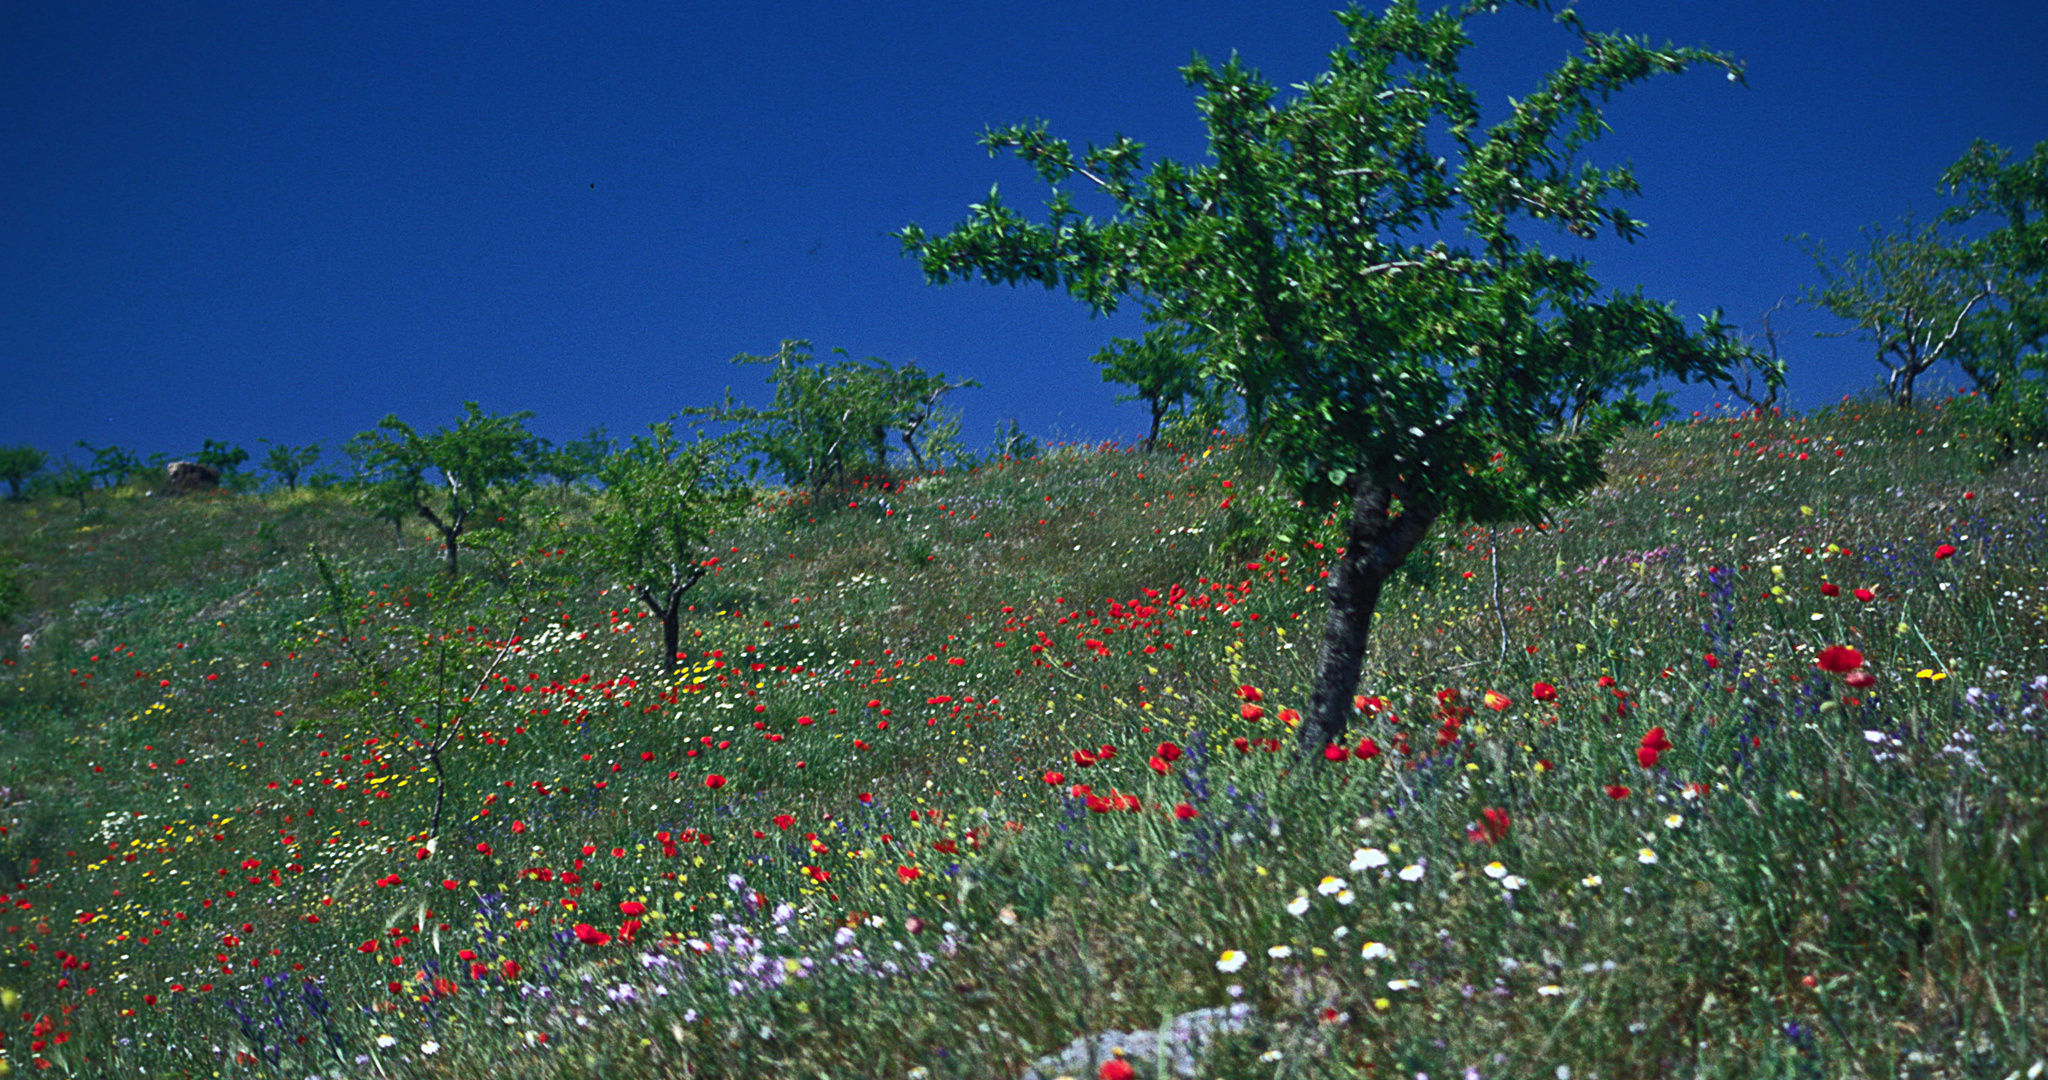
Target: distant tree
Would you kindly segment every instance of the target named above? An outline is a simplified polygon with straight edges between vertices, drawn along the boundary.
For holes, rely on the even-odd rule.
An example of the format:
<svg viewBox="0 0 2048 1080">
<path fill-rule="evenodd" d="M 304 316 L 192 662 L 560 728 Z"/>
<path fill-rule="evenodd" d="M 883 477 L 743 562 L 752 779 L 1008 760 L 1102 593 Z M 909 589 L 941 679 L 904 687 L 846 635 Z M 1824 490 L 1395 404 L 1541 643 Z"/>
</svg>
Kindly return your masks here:
<svg viewBox="0 0 2048 1080">
<path fill-rule="evenodd" d="M 23 496 L 23 485 L 45 467 L 48 459 L 43 452 L 28 444 L 0 447 L 0 481 L 6 482 L 9 488 L 9 500 L 19 501 Z"/>
<path fill-rule="evenodd" d="M 714 531 L 736 521 L 750 503 L 753 495 L 732 475 L 735 437 L 701 439 L 686 445 L 679 442 L 670 423 L 656 423 L 648 436 L 635 436 L 629 445 L 603 462 L 599 474 L 604 486 L 593 514 L 593 552 L 599 564 L 622 580 L 663 626 L 663 671 L 676 670 L 682 598 L 715 563 L 709 541 Z"/>
<path fill-rule="evenodd" d="M 1169 325 L 1158 328 L 1138 340 L 1116 338 L 1095 356 L 1104 381 L 1132 386 L 1132 393 L 1118 396 L 1117 400 L 1144 402 L 1150 413 L 1150 426 L 1142 446 L 1149 451 L 1156 447 L 1165 419 L 1190 403 L 1205 401 L 1211 394 L 1211 383 L 1203 374 L 1203 359 L 1199 352 L 1199 339 L 1182 328 Z"/>
<path fill-rule="evenodd" d="M 321 445 L 316 442 L 298 448 L 287 444 L 270 444 L 260 466 L 273 475 L 277 481 L 289 490 L 296 490 L 301 474 L 318 462 L 322 451 Z"/>
<path fill-rule="evenodd" d="M 891 434 L 898 436 L 919 472 L 924 471 L 934 447 L 949 444 L 957 432 L 957 420 L 940 404 L 951 390 L 977 385 L 971 381 L 949 382 L 942 373 L 927 374 L 912 363 L 893 366 L 873 356 L 859 363 L 844 355 L 832 362 L 817 363 L 808 341 L 788 340 L 773 355 L 737 355 L 734 363 L 770 366 L 767 382 L 776 389 L 768 409 L 747 408 L 728 397 L 722 405 L 685 411 L 745 427 L 748 446 L 794 487 L 844 486 L 886 474 Z"/>
<path fill-rule="evenodd" d="M 543 450 L 541 471 L 556 482 L 563 493 L 577 481 L 596 476 L 614 448 L 612 441 L 601 424 L 592 428 L 583 438 L 566 443 L 559 447 L 549 447 Z"/>
<path fill-rule="evenodd" d="M 443 570 L 451 577 L 458 573 L 460 538 L 478 522 L 516 526 L 534 466 L 538 440 L 522 426 L 533 414 L 525 412 L 504 416 L 484 413 L 475 402 L 468 402 L 456 426 L 423 435 L 393 415 L 351 441 L 354 452 L 361 457 L 365 476 L 363 501 L 375 516 L 395 522 L 415 513 L 435 529 L 444 544 Z"/>
<path fill-rule="evenodd" d="M 1862 230 L 1866 239 L 1864 250 L 1834 258 L 1822 242 L 1802 237 L 1823 283 L 1801 289 L 1801 302 L 1852 324 L 1853 330 L 1823 336 L 1854 335 L 1874 346 L 1876 362 L 1885 370 L 1884 389 L 1895 405 L 1911 406 L 1917 380 L 1939 362 L 1957 358 L 1971 314 L 1993 297 L 1993 288 L 1980 267 L 1972 265 L 1970 252 L 1944 240 L 1934 224 L 1914 225 L 1909 219 L 1894 231 L 1871 225 Z"/>
<path fill-rule="evenodd" d="M 1345 732 L 1381 588 L 1440 519 L 1483 523 L 1534 519 L 1595 485 L 1616 424 L 1568 422 L 1573 408 L 1627 392 L 1645 376 L 1722 380 L 1743 350 L 1716 318 L 1694 334 L 1666 306 L 1627 292 L 1603 297 L 1584 259 L 1548 254 L 1523 233 L 1536 221 L 1591 239 L 1607 229 L 1628 240 L 1642 229 L 1618 204 L 1638 187 L 1630 170 L 1582 163 L 1579 152 L 1604 129 L 1603 103 L 1648 76 L 1705 63 L 1739 74 L 1727 56 L 1589 31 L 1569 9 L 1556 17 L 1580 47 L 1494 125 L 1482 127 L 1477 99 L 1460 76 L 1469 19 L 1503 5 L 1479 0 L 1424 16 L 1407 0 L 1375 16 L 1355 9 L 1337 15 L 1349 34 L 1327 71 L 1275 106 L 1275 88 L 1235 60 L 1219 69 L 1198 58 L 1184 69 L 1208 128 L 1208 163 L 1161 162 L 1144 172 L 1140 145 L 1124 137 L 1078 154 L 1039 125 L 987 131 L 981 141 L 992 153 L 1013 149 L 1053 189 L 1043 224 L 1011 211 L 993 191 L 953 232 L 934 238 L 912 224 L 898 235 L 934 284 L 958 279 L 1064 288 L 1099 312 L 1134 298 L 1158 325 L 1176 325 L 1199 338 L 1210 376 L 1242 389 L 1253 443 L 1274 457 L 1308 506 L 1347 506 L 1346 542 L 1326 584 L 1331 611 L 1298 751 L 1310 754 Z M 1108 220 L 1082 216 L 1062 185 L 1078 176 L 1116 206 Z"/>
<path fill-rule="evenodd" d="M 1977 269 L 1992 298 L 1967 316 L 1954 356 L 1982 397 L 1962 410 L 1999 445 L 1998 458 L 2010 457 L 2028 444 L 2048 442 L 2048 140 L 2037 144 L 2029 155 L 2015 161 L 2010 150 L 1979 140 L 1941 176 L 1943 186 L 1958 201 L 1941 215 L 1945 225 L 1980 227 L 1989 220 L 1993 227 L 1965 245 L 1960 260 Z"/>
<path fill-rule="evenodd" d="M 87 508 L 87 496 L 94 488 L 93 475 L 89 470 L 73 463 L 65 462 L 54 473 L 47 473 L 38 478 L 41 490 L 55 497 L 76 499 L 80 512 Z"/>
<path fill-rule="evenodd" d="M 255 478 L 241 471 L 241 466 L 249 460 L 250 456 L 247 450 L 229 442 L 205 439 L 198 454 L 193 455 L 192 460 L 215 470 L 219 474 L 221 486 L 238 491 L 248 489 L 253 483 Z"/>
<path fill-rule="evenodd" d="M 91 464 L 86 467 L 89 474 L 104 489 L 113 489 L 124 483 L 131 477 L 142 473 L 144 466 L 143 460 L 135 452 L 116 445 L 104 447 L 95 447 L 81 440 L 77 445 L 92 455 Z"/>
</svg>

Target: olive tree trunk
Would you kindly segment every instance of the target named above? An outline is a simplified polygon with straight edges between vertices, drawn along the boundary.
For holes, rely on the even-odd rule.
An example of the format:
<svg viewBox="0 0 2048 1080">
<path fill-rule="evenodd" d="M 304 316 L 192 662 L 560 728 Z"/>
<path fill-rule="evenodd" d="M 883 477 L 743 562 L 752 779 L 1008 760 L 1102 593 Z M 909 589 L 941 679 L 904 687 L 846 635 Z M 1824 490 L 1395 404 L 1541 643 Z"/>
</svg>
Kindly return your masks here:
<svg viewBox="0 0 2048 1080">
<path fill-rule="evenodd" d="M 1361 481 L 1353 487 L 1351 517 L 1346 530 L 1347 541 L 1326 587 L 1331 609 L 1324 633 L 1316 681 L 1310 699 L 1308 713 L 1299 729 L 1298 756 L 1309 756 L 1344 735 L 1351 716 L 1373 618 L 1385 582 L 1423 540 L 1439 513 L 1436 507 L 1405 502 L 1398 512 L 1391 508 L 1397 493 L 1385 486 Z"/>
</svg>

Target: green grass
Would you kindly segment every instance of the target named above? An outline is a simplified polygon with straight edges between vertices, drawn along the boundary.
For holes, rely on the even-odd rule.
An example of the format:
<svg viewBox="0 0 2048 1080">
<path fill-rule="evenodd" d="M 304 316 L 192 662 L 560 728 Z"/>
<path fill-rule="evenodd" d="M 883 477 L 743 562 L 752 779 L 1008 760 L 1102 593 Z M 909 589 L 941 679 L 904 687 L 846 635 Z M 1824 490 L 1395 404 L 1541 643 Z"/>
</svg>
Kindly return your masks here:
<svg viewBox="0 0 2048 1080">
<path fill-rule="evenodd" d="M 1086 447 L 834 498 L 772 495 L 731 535 L 686 620 L 684 671 L 658 676 L 659 627 L 577 559 L 584 507 L 564 498 L 528 533 L 491 538 L 460 586 L 440 579 L 426 534 L 369 520 L 332 494 L 146 500 L 127 493 L 0 507 L 0 547 L 28 602 L 0 649 L 0 785 L 4 1062 L 57 1075 L 1011 1077 L 1078 1040 L 1118 1031 L 1138 1076 L 1168 1075 L 1150 1036 L 1197 1009 L 1237 1010 L 1192 1059 L 1204 1076 L 2009 1076 L 2048 1056 L 2048 580 L 2041 458 L 1983 476 L 1940 416 L 1850 405 L 1804 420 L 1711 419 L 1629 436 L 1611 455 L 1607 484 L 1541 527 L 1438 531 L 1382 602 L 1363 688 L 1389 708 L 1360 722 L 1379 755 L 1297 766 L 1284 751 L 1287 709 L 1305 704 L 1322 626 L 1320 579 L 1338 532 L 1291 506 L 1243 449 L 1154 454 Z M 1814 664 L 1826 645 L 1855 646 L 1876 683 L 1859 689 Z M 1648 769 L 1636 749 L 1655 726 L 1672 746 Z"/>
</svg>

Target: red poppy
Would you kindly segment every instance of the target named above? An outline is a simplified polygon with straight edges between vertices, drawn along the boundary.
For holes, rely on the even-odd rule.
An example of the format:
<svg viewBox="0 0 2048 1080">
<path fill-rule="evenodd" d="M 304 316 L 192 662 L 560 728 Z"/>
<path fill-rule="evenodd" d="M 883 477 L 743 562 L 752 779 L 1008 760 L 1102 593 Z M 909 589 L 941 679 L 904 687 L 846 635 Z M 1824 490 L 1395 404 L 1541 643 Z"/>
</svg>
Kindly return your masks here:
<svg viewBox="0 0 2048 1080">
<path fill-rule="evenodd" d="M 1043 774 L 1042 778 L 1045 783 L 1050 786 L 1057 786 L 1065 782 L 1065 778 L 1064 774 L 1053 770 L 1048 770 Z"/>
<path fill-rule="evenodd" d="M 1159 756 L 1155 755 L 1148 758 L 1148 765 L 1156 774 L 1165 775 L 1169 772 L 1171 767 L 1165 759 Z"/>
<path fill-rule="evenodd" d="M 1070 758 L 1076 767 L 1089 767 L 1096 763 L 1098 759 L 1095 754 L 1085 749 L 1073 751 Z"/>
<path fill-rule="evenodd" d="M 1113 803 L 1115 808 L 1122 811 L 1133 812 L 1143 809 L 1139 796 L 1113 791 Z"/>
<path fill-rule="evenodd" d="M 1248 753 L 1250 750 L 1250 743 L 1248 739 L 1244 737 L 1237 737 L 1232 740 L 1232 745 L 1241 753 Z"/>
<path fill-rule="evenodd" d="M 1487 708 L 1497 712 L 1507 710 L 1513 703 L 1512 699 L 1496 690 L 1487 690 L 1483 696 L 1483 702 Z"/>
<path fill-rule="evenodd" d="M 1873 591 L 1866 588 L 1858 588 L 1853 591 L 1853 595 L 1860 601 L 1865 602 L 1869 602 L 1875 599 L 1875 595 Z"/>
<path fill-rule="evenodd" d="M 775 824 L 779 829 L 786 830 L 792 827 L 795 821 L 794 816 L 787 814 L 779 814 L 773 819 Z"/>
<path fill-rule="evenodd" d="M 1863 666 L 1864 658 L 1860 651 L 1850 647 L 1837 645 L 1826 648 L 1819 653 L 1816 664 L 1822 670 L 1838 674 L 1847 674 Z"/>
<path fill-rule="evenodd" d="M 1630 796 L 1631 792 L 1628 787 L 1621 785 L 1608 785 L 1604 790 L 1607 795 L 1612 799 L 1617 801 L 1626 799 Z"/>
<path fill-rule="evenodd" d="M 643 902 L 629 900 L 620 902 L 617 909 L 628 918 L 640 916 L 647 911 Z"/>
<path fill-rule="evenodd" d="M 1822 595 L 1830 598 L 1838 596 L 1841 591 L 1837 585 L 1829 582 L 1823 582 L 1820 587 L 1820 591 Z"/>
<path fill-rule="evenodd" d="M 1171 742 L 1160 742 L 1155 750 L 1155 754 L 1167 762 L 1177 761 L 1183 754 L 1183 749 Z"/>
<path fill-rule="evenodd" d="M 1661 752 L 1670 750 L 1673 744 L 1669 741 L 1664 728 L 1658 726 L 1650 729 L 1645 734 L 1640 741 L 1640 745 L 1646 748 L 1651 748 Z"/>
<path fill-rule="evenodd" d="M 1189 802 L 1180 802 L 1174 808 L 1173 813 L 1177 819 L 1186 820 L 1196 817 L 1198 812 Z"/>
<path fill-rule="evenodd" d="M 1328 761 L 1337 762 L 1345 760 L 1349 755 L 1349 751 L 1341 745 L 1331 744 L 1323 747 L 1323 754 Z"/>
<path fill-rule="evenodd" d="M 1124 1058 L 1118 1057 L 1103 1062 L 1098 1071 L 1099 1080 L 1131 1080 L 1136 1075 L 1133 1067 Z"/>
<path fill-rule="evenodd" d="M 1864 689 L 1876 684 L 1877 680 L 1873 674 L 1864 670 L 1858 670 L 1849 673 L 1844 678 L 1845 684 L 1853 688 Z"/>
<path fill-rule="evenodd" d="M 719 774 L 710 774 L 705 779 L 704 783 L 707 788 L 716 789 L 723 786 L 726 782 L 726 778 Z"/>
<path fill-rule="evenodd" d="M 1261 692 L 1255 687 L 1248 685 L 1240 685 L 1236 693 L 1247 702 L 1256 703 L 1263 699 Z"/>
<path fill-rule="evenodd" d="M 1648 746 L 1640 746 L 1635 753 L 1640 765 L 1646 769 L 1656 768 L 1661 751 Z"/>
<path fill-rule="evenodd" d="M 502 977 L 508 980 L 515 980 L 520 976 L 521 968 L 516 961 L 508 959 L 503 962 L 500 969 Z"/>
<path fill-rule="evenodd" d="M 1948 544 L 1942 544 L 1937 547 L 1934 553 L 1935 559 L 1946 559 L 1954 555 L 1957 549 L 1953 546 Z"/>
<path fill-rule="evenodd" d="M 1076 783 L 1069 788 L 1069 796 L 1073 798 L 1089 798 L 1092 794 L 1092 788 L 1088 784 Z"/>
<path fill-rule="evenodd" d="M 921 869 L 913 867 L 901 865 L 897 868 L 897 875 L 902 883 L 907 884 L 915 880 L 921 876 Z"/>
<path fill-rule="evenodd" d="M 1720 665 L 1720 661 L 1716 655 L 1712 653 L 1708 653 L 1704 655 L 1704 663 L 1709 670 L 1717 669 Z"/>
<path fill-rule="evenodd" d="M 1531 694 L 1532 698 L 1541 702 L 1547 702 L 1554 701 L 1558 695 L 1557 689 L 1554 685 L 1544 682 L 1537 682 L 1532 685 Z"/>
<path fill-rule="evenodd" d="M 1371 738 L 1367 737 L 1362 739 L 1353 749 L 1354 756 L 1361 760 L 1370 760 L 1380 754 L 1381 750 Z"/>
<path fill-rule="evenodd" d="M 1477 826 L 1468 829 L 1468 836 L 1472 841 L 1491 845 L 1505 839 L 1508 834 L 1511 824 L 1510 817 L 1505 811 L 1498 808 L 1487 808 L 1482 811 L 1481 819 Z"/>
<path fill-rule="evenodd" d="M 612 939 L 610 934 L 599 930 L 587 923 L 578 923 L 571 928 L 578 940 L 587 945 L 598 946 L 609 944 Z"/>
<path fill-rule="evenodd" d="M 1240 716 L 1247 721 L 1259 721 L 1264 715 L 1264 710 L 1257 704 L 1246 704 L 1240 707 Z"/>
</svg>

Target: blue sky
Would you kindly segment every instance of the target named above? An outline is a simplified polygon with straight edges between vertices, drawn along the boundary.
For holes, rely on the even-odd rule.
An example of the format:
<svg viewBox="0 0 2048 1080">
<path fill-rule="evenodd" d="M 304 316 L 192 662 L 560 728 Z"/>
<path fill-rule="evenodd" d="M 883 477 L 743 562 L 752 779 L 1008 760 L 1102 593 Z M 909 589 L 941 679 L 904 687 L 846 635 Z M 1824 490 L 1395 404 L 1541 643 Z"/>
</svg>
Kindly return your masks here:
<svg viewBox="0 0 2048 1080">
<path fill-rule="evenodd" d="M 1329 1 L 1029 3 L 287 4 L 9 4 L 0 17 L 0 438 L 64 451 L 80 440 L 185 455 L 206 439 L 336 444 L 388 414 L 439 427 L 472 398 L 493 411 L 535 410 L 535 430 L 561 441 L 601 423 L 617 436 L 733 388 L 760 402 L 759 372 L 728 361 L 797 337 L 980 381 L 955 397 L 975 444 L 1008 417 L 1043 439 L 1136 438 L 1145 426 L 1138 405 L 1117 405 L 1088 358 L 1108 337 L 1139 332 L 1133 318 L 1098 319 L 1061 294 L 973 285 L 929 287 L 889 234 L 909 221 L 944 229 L 998 181 L 1014 204 L 1036 206 L 1042 190 L 1017 163 L 989 159 L 972 141 L 982 127 L 1042 118 L 1077 143 L 1127 133 L 1158 155 L 1199 160 L 1205 152 L 1192 96 L 1175 71 L 1193 55 L 1241 55 L 1282 86 L 1314 77 L 1341 36 Z M 1729 51 L 1748 66 L 1746 88 L 1707 71 L 1653 81 L 1615 99 L 1592 161 L 1634 163 L 1646 193 L 1631 208 L 1650 228 L 1634 246 L 1607 239 L 1584 248 L 1603 282 L 1746 322 L 1814 277 L 1794 234 L 1853 245 L 1858 226 L 1939 207 L 1935 177 L 1976 137 L 2024 150 L 2048 135 L 2048 4 L 2020 2 L 1899 3 L 1593 0 L 1580 8 L 1591 27 Z M 1555 63 L 1571 42 L 1543 16 L 1519 10 L 1477 20 L 1467 73 L 1494 114 Z M 1813 338 L 1833 322 L 1797 311 L 1783 318 L 1794 405 L 1809 408 L 1871 384 L 1877 369 L 1862 343 Z"/>
</svg>

